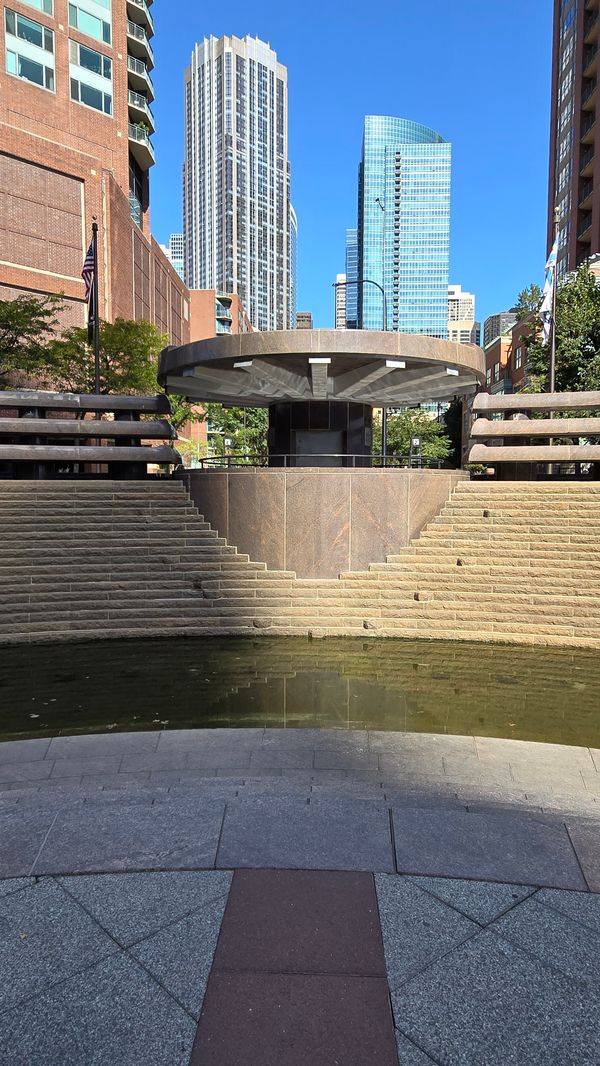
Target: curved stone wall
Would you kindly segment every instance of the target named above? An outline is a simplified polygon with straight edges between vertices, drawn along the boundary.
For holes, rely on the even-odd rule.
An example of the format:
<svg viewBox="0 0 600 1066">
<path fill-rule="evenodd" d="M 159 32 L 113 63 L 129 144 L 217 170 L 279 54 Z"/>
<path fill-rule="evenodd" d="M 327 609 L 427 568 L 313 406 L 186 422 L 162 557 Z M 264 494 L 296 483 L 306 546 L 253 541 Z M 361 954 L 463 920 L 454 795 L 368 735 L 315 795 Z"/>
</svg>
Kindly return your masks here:
<svg viewBox="0 0 600 1066">
<path fill-rule="evenodd" d="M 412 470 L 297 468 L 287 470 L 253 469 L 186 471 L 180 474 L 196 506 L 214 528 L 241 552 L 266 563 L 269 569 L 295 571 L 299 578 L 330 578 L 349 570 L 361 570 L 406 546 L 440 510 L 459 481 L 469 476 L 458 470 Z"/>
</svg>

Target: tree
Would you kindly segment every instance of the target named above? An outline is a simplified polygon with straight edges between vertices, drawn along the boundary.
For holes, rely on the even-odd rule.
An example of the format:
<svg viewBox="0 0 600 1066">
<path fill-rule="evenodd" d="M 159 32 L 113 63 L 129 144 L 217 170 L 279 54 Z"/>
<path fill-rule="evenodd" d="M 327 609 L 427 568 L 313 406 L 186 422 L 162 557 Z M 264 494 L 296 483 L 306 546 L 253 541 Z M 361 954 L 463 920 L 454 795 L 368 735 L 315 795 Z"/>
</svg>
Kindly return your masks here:
<svg viewBox="0 0 600 1066">
<path fill-rule="evenodd" d="M 443 417 L 445 430 L 450 442 L 450 451 L 448 457 L 453 465 L 457 468 L 461 467 L 462 451 L 463 405 L 461 398 L 455 398 L 451 402 Z"/>
<path fill-rule="evenodd" d="M 533 283 L 519 292 L 517 303 L 515 309 L 517 321 L 521 321 L 529 317 L 529 315 L 538 310 L 542 300 L 542 291 L 537 284 Z"/>
<path fill-rule="evenodd" d="M 151 322 L 117 319 L 114 323 L 102 322 L 100 328 L 100 392 L 104 394 L 117 393 L 152 394 L 157 391 L 157 374 L 158 354 L 168 342 L 168 338 L 160 333 Z M 54 387 L 60 390 L 81 393 L 92 393 L 94 389 L 94 351 L 88 343 L 87 329 L 72 327 L 48 345 L 40 369 L 45 370 Z"/>
<path fill-rule="evenodd" d="M 61 296 L 49 296 L 42 299 L 31 296 L 22 295 L 13 300 L 0 300 L 0 390 L 8 386 L 7 376 L 16 372 L 27 374 L 34 372 L 44 360 L 48 344 L 58 324 L 58 315 L 63 305 Z"/>
<path fill-rule="evenodd" d="M 254 457 L 266 457 L 267 453 L 268 412 L 266 408 L 225 407 L 218 403 L 207 403 L 204 408 L 203 419 L 210 424 L 214 432 L 213 442 L 216 453 L 220 455 L 226 453 Z M 224 447 L 225 438 L 231 439 L 231 446 Z"/>
<path fill-rule="evenodd" d="M 389 416 L 387 420 L 387 453 L 391 455 L 408 456 L 410 452 L 411 436 L 421 436 L 421 453 L 424 458 L 446 459 L 451 453 L 452 445 L 441 424 L 421 409 L 404 409 L 396 415 Z M 374 423 L 373 442 L 373 454 L 381 454 L 381 425 L 379 421 Z"/>
<path fill-rule="evenodd" d="M 595 275 L 591 272 L 587 264 L 582 264 L 576 272 L 558 286 L 556 296 L 556 353 L 555 378 L 557 391 L 568 391 L 600 389 L 600 292 Z M 524 339 L 527 349 L 527 362 L 531 386 L 534 391 L 544 391 L 548 386 L 550 354 L 550 344 L 544 345 L 538 331 L 532 331 L 531 335 Z"/>
</svg>

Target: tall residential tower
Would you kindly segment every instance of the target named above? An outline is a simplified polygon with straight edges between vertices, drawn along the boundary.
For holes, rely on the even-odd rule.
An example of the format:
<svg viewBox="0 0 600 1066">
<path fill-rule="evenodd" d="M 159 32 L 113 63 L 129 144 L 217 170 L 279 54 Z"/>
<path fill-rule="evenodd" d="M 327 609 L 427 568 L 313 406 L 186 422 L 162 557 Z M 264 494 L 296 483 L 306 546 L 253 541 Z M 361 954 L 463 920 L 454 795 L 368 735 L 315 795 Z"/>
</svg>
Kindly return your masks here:
<svg viewBox="0 0 600 1066">
<path fill-rule="evenodd" d="M 211 36 L 195 46 L 185 77 L 185 156 L 183 176 L 185 279 L 191 289 L 211 289 L 239 295 L 255 328 L 265 330 L 290 328 L 294 318 L 294 284 L 290 248 L 297 228 L 290 204 L 290 170 L 287 139 L 287 71 L 269 45 L 255 38 L 228 36 L 217 39 Z"/>
<path fill-rule="evenodd" d="M 559 218 L 559 247 L 557 269 L 559 276 L 574 269 L 587 258 L 600 252 L 600 168 L 597 164 L 600 154 L 600 129 L 597 120 L 600 116 L 600 92 L 598 86 L 598 45 L 600 22 L 598 0 L 555 0 L 553 54 L 548 227 L 548 250 L 554 242 L 554 216 L 557 209 Z"/>
<path fill-rule="evenodd" d="M 385 289 L 387 308 L 386 329 L 448 338 L 448 294 L 451 148 L 436 131 L 406 119 L 369 115 L 365 119 L 362 159 L 359 170 L 358 254 L 359 297 L 358 304 L 358 326 L 364 329 L 381 329 L 383 324 L 382 297 L 377 285 Z"/>
</svg>

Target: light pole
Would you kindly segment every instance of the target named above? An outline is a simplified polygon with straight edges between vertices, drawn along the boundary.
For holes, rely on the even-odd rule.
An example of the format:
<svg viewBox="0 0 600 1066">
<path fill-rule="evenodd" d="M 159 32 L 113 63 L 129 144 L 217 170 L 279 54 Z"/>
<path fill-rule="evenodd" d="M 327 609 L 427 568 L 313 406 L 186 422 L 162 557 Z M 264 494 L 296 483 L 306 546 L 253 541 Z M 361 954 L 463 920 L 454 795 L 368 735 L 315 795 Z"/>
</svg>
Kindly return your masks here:
<svg viewBox="0 0 600 1066">
<path fill-rule="evenodd" d="M 376 197 L 375 202 L 379 207 L 382 213 L 381 259 L 382 285 L 383 300 L 384 330 L 387 329 L 387 303 L 385 293 L 385 235 L 386 213 L 385 206 L 380 197 Z M 387 449 L 387 408 L 382 405 L 382 454 L 384 466 Z"/>
</svg>

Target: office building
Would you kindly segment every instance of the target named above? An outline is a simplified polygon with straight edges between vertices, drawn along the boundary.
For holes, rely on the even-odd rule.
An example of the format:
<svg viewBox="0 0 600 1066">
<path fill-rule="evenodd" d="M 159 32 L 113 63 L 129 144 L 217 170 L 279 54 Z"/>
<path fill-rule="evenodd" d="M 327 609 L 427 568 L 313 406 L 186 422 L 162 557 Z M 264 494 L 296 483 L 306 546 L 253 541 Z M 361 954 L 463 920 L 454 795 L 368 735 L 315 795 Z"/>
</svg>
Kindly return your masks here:
<svg viewBox="0 0 600 1066">
<path fill-rule="evenodd" d="M 183 233 L 170 234 L 169 245 L 160 245 L 161 249 L 174 268 L 179 277 L 183 280 L 184 274 Z"/>
<path fill-rule="evenodd" d="M 296 329 L 313 329 L 313 320 L 311 312 L 299 311 L 296 314 Z"/>
<path fill-rule="evenodd" d="M 548 229 L 547 243 L 550 250 L 554 240 L 554 213 L 557 208 L 559 217 L 559 246 L 557 270 L 559 276 L 573 270 L 590 256 L 600 252 L 600 171 L 596 164 L 600 154 L 600 134 L 597 120 L 600 103 L 598 84 L 598 66 L 599 0 L 555 0 L 553 46 Z"/>
<path fill-rule="evenodd" d="M 378 285 L 384 289 L 386 298 L 385 325 L 390 330 L 447 338 L 451 147 L 439 134 L 425 126 L 405 119 L 368 115 L 365 119 L 362 158 L 359 170 L 358 241 L 358 326 L 364 329 L 382 329 L 384 322 L 383 300 Z"/>
<path fill-rule="evenodd" d="M 346 329 L 356 329 L 358 325 L 358 232 L 356 228 L 349 228 L 346 232 Z"/>
<path fill-rule="evenodd" d="M 345 329 L 347 318 L 347 279 L 346 274 L 337 274 L 334 285 L 334 318 L 335 329 Z"/>
<path fill-rule="evenodd" d="M 448 340 L 460 343 L 470 343 L 480 345 L 480 323 L 475 320 L 475 295 L 464 291 L 460 285 L 448 285 Z"/>
<path fill-rule="evenodd" d="M 483 345 L 485 349 L 496 339 L 501 336 L 508 333 L 517 320 L 516 312 L 515 308 L 510 310 L 489 316 L 484 320 L 484 332 Z"/>
<path fill-rule="evenodd" d="M 186 289 L 150 235 L 148 174 L 154 162 L 152 101 L 154 94 L 151 72 L 153 65 L 151 0 L 127 0 L 122 4 L 93 0 L 11 0 L 4 6 L 0 80 L 0 299 L 11 299 L 23 293 L 39 296 L 64 293 L 63 325 L 84 325 L 86 316 L 82 267 L 94 217 L 98 223 L 99 295 L 100 318 L 111 321 L 117 317 L 151 320 L 177 344 L 187 340 L 188 308 Z"/>
<path fill-rule="evenodd" d="M 293 273 L 290 267 L 290 244 L 294 243 L 295 221 L 290 202 L 290 170 L 287 139 L 287 72 L 270 46 L 256 38 L 228 36 L 217 39 L 211 36 L 195 46 L 185 77 L 185 156 L 183 172 L 183 195 L 185 278 L 190 289 L 211 289 L 240 297 L 254 326 L 262 330 L 284 329 L 292 325 Z"/>
</svg>

